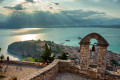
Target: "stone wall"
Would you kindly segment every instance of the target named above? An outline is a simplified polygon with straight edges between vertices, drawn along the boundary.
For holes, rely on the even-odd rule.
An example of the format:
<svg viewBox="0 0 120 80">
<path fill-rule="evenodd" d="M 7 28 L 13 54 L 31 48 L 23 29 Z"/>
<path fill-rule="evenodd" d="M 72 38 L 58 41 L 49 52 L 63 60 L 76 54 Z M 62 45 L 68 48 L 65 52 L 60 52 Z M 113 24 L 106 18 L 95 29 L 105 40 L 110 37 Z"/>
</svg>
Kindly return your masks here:
<svg viewBox="0 0 120 80">
<path fill-rule="evenodd" d="M 107 57 L 106 59 L 107 52 L 107 48 L 103 46 L 98 46 L 98 50 L 97 63 L 97 71 L 100 73 L 105 73 L 106 67 L 106 61 Z"/>
<path fill-rule="evenodd" d="M 71 73 L 78 74 L 83 77 L 94 79 L 97 80 L 95 79 L 100 80 L 120 80 L 120 76 L 110 75 L 106 74 L 102 74 L 95 72 L 91 70 L 84 70 L 79 67 L 79 66 L 74 64 L 73 62 L 69 61 L 60 61 L 59 64 L 59 72 L 67 72 Z"/>
<path fill-rule="evenodd" d="M 67 60 L 68 61 L 64 60 L 54 60 L 52 63 L 47 66 L 28 76 L 27 75 L 25 79 L 20 79 L 23 80 L 54 80 L 55 76 L 56 76 L 61 72 L 67 72 L 71 73 L 78 74 L 83 77 L 95 79 L 96 80 L 96 79 L 101 80 L 120 80 L 120 76 L 116 76 L 112 75 L 102 74 L 89 70 L 84 70 L 79 67 L 79 65 L 77 65 L 73 62 L 75 61 Z M 37 63 L 26 62 L 16 61 L 10 61 L 9 64 L 15 64 L 26 65 L 39 66 L 35 64 Z M 5 62 L 6 64 L 6 61 Z"/>
<path fill-rule="evenodd" d="M 33 66 L 38 67 L 42 67 L 40 64 L 40 63 L 35 62 L 37 63 L 33 62 L 23 61 L 14 61 L 10 60 L 8 63 L 6 60 L 4 62 L 9 64 L 13 64 L 24 65 Z"/>
<path fill-rule="evenodd" d="M 88 70 L 84 70 L 82 69 L 72 61 L 70 60 L 64 61 L 66 60 L 54 60 L 53 63 L 52 63 L 46 67 L 40 70 L 33 75 L 31 75 L 27 78 L 24 80 L 54 80 L 54 77 L 60 73 L 61 72 L 67 72 L 71 73 L 78 74 L 83 77 L 94 79 L 97 80 L 95 79 L 102 80 L 120 80 L 120 76 L 108 75 L 102 74 L 92 71 Z"/>
<path fill-rule="evenodd" d="M 29 76 L 25 79 L 23 80 L 53 80 L 55 76 L 59 73 L 59 60 L 54 60 L 52 63 L 42 69 L 41 69 L 37 72 L 34 74 Z"/>
<path fill-rule="evenodd" d="M 80 65 L 82 69 L 88 69 L 90 62 L 89 49 L 89 45 L 81 45 L 80 48 L 80 62 L 81 64 Z"/>
</svg>

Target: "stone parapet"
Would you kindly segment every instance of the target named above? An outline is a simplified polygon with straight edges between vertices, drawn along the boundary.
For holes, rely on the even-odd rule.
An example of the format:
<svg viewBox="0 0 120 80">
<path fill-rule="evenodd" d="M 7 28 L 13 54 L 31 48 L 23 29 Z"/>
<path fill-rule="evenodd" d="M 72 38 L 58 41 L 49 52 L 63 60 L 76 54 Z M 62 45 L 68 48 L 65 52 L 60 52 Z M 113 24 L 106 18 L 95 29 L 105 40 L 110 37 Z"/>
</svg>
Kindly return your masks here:
<svg viewBox="0 0 120 80">
<path fill-rule="evenodd" d="M 55 76 L 59 73 L 59 60 L 54 60 L 51 64 L 42 69 L 39 70 L 39 71 L 32 75 L 30 75 L 25 79 L 22 80 L 53 80 Z"/>
<path fill-rule="evenodd" d="M 42 67 L 39 62 L 35 62 L 23 61 L 13 61 L 11 60 L 7 62 L 5 59 L 4 63 L 12 64 L 23 65 L 33 66 L 38 67 Z"/>
<path fill-rule="evenodd" d="M 114 75 L 104 74 L 98 73 L 88 69 L 89 70 L 84 70 L 80 68 L 80 66 L 73 63 L 69 61 L 60 61 L 59 64 L 59 72 L 67 72 L 71 73 L 78 74 L 83 77 L 88 78 L 90 78 L 94 80 L 120 80 L 120 76 Z"/>
<path fill-rule="evenodd" d="M 40 70 L 33 75 L 31 75 L 27 78 L 24 80 L 54 80 L 54 77 L 60 73 L 61 72 L 67 72 L 71 73 L 78 74 L 83 77 L 88 78 L 94 79 L 97 80 L 120 80 L 120 76 L 109 75 L 105 74 L 101 74 L 93 71 L 87 70 L 82 70 L 84 69 L 81 70 L 79 65 L 76 65 L 73 61 L 69 60 L 65 61 L 67 60 L 54 60 L 53 63 L 52 63 L 46 67 Z"/>
<path fill-rule="evenodd" d="M 37 72 L 33 72 L 33 74 L 31 74 L 28 76 L 26 76 L 26 78 L 20 80 L 54 80 L 55 76 L 56 76 L 60 73 L 63 72 L 67 72 L 71 73 L 78 74 L 83 77 L 87 78 L 91 79 L 90 78 L 94 80 L 120 80 L 120 76 L 110 75 L 106 74 L 102 74 L 92 71 L 88 69 L 89 70 L 84 70 L 80 68 L 80 66 L 75 64 L 74 61 L 68 60 L 54 60 L 52 63 L 47 66 L 43 68 L 38 70 Z M 30 65 L 35 66 L 36 66 L 34 62 L 32 63 L 33 62 L 29 62 L 13 61 L 9 61 L 9 64 L 14 64 L 25 65 L 32 66 Z M 5 63 L 7 63 L 6 60 Z"/>
</svg>

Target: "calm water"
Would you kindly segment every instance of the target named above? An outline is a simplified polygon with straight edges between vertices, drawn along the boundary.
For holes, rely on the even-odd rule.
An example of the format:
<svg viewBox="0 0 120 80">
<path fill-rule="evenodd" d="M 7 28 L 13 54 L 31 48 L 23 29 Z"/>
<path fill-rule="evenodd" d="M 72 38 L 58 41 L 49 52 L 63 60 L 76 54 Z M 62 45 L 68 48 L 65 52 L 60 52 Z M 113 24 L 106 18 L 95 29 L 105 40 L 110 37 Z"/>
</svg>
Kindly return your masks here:
<svg viewBox="0 0 120 80">
<path fill-rule="evenodd" d="M 12 43 L 13 42 L 18 41 L 33 40 L 31 39 L 35 40 L 39 39 L 44 40 L 48 40 L 53 41 L 57 43 L 64 43 L 64 45 L 73 46 L 79 46 L 79 44 L 77 44 L 81 41 L 80 40 L 76 38 L 81 37 L 82 37 L 82 38 L 88 34 L 92 32 L 96 32 L 100 34 L 107 40 L 110 45 L 108 48 L 108 50 L 109 50 L 120 53 L 120 28 L 35 28 L 27 29 L 29 28 L 26 28 L 22 29 L 1 29 L 0 32 L 0 47 L 2 48 L 2 52 L 1 50 L 0 54 L 4 54 L 6 56 L 10 56 L 10 58 L 15 60 L 22 59 L 19 56 L 13 55 L 7 52 L 7 49 L 8 45 Z M 91 40 L 91 43 L 97 42 L 95 40 Z M 66 40 L 68 39 L 71 41 L 69 42 L 64 41 Z"/>
</svg>

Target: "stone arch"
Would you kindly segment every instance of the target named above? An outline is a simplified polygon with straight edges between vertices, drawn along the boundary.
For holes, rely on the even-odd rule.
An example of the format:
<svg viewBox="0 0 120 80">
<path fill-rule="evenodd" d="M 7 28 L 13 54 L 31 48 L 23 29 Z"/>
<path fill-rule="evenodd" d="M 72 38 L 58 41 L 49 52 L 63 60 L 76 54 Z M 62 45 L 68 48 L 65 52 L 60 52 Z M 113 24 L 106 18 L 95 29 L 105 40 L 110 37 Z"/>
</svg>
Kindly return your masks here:
<svg viewBox="0 0 120 80">
<path fill-rule="evenodd" d="M 87 35 L 80 41 L 80 63 L 81 69 L 88 69 L 89 67 L 89 63 L 90 65 L 89 61 L 90 62 L 89 49 L 90 40 L 93 38 L 97 40 L 98 42 L 98 49 L 97 64 L 97 71 L 100 73 L 104 73 L 106 68 L 106 61 L 107 47 L 110 45 L 108 43 L 100 34 L 96 33 L 91 33 Z"/>
<path fill-rule="evenodd" d="M 90 39 L 94 38 L 98 41 L 98 45 L 101 46 L 106 46 L 106 48 L 109 44 L 108 43 L 100 34 L 96 33 L 91 33 L 87 35 L 80 41 L 80 44 L 89 44 L 90 40 Z"/>
</svg>

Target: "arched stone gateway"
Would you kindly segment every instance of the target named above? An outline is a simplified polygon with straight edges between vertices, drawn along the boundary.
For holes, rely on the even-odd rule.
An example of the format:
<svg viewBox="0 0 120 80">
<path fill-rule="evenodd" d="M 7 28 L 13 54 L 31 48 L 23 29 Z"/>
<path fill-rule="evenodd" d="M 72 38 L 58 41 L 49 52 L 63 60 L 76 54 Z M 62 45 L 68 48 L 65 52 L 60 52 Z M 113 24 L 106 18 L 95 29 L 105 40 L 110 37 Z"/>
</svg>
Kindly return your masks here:
<svg viewBox="0 0 120 80">
<path fill-rule="evenodd" d="M 89 68 L 90 60 L 89 52 L 90 52 L 89 48 L 90 40 L 93 38 L 97 40 L 98 42 L 98 49 L 97 64 L 97 71 L 100 73 L 104 73 L 106 68 L 106 61 L 107 47 L 110 45 L 108 43 L 100 34 L 96 33 L 91 33 L 89 34 L 83 38 L 80 42 L 80 63 L 81 69 L 88 69 Z"/>
</svg>

